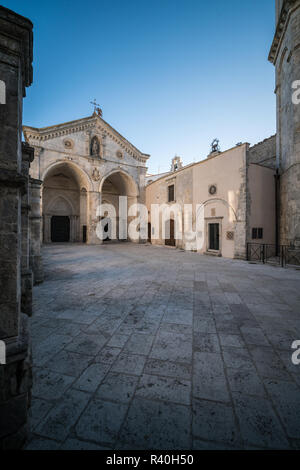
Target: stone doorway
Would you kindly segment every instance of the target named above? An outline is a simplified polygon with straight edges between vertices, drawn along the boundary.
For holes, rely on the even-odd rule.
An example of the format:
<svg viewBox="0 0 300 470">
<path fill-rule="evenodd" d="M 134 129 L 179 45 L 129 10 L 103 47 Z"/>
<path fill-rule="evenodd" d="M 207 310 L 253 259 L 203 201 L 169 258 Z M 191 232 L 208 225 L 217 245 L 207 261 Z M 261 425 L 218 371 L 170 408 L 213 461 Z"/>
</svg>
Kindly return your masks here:
<svg viewBox="0 0 300 470">
<path fill-rule="evenodd" d="M 70 240 L 70 218 L 67 216 L 52 216 L 51 219 L 51 241 L 54 242 L 69 242 Z"/>
<path fill-rule="evenodd" d="M 170 219 L 170 220 L 166 222 L 166 232 L 164 233 L 168 234 L 169 232 L 169 238 L 166 238 L 165 241 L 165 245 L 170 246 L 176 246 L 175 235 L 175 226 L 174 219 Z"/>
<path fill-rule="evenodd" d="M 208 224 L 209 238 L 209 250 L 218 251 L 220 250 L 220 228 L 219 223 L 210 223 Z"/>
</svg>

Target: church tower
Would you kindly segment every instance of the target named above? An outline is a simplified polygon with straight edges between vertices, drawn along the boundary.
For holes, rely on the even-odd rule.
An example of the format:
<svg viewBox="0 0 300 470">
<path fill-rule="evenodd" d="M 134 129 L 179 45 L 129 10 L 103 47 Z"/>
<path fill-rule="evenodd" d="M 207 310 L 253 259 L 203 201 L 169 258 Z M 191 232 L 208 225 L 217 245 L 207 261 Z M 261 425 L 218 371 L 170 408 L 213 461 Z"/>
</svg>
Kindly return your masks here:
<svg viewBox="0 0 300 470">
<path fill-rule="evenodd" d="M 274 64 L 276 71 L 276 80 L 275 91 L 277 99 L 277 133 L 276 152 L 278 172 L 280 176 L 280 229 L 280 244 L 290 244 L 300 247 L 300 0 L 276 0 L 276 30 L 268 59 Z"/>
</svg>

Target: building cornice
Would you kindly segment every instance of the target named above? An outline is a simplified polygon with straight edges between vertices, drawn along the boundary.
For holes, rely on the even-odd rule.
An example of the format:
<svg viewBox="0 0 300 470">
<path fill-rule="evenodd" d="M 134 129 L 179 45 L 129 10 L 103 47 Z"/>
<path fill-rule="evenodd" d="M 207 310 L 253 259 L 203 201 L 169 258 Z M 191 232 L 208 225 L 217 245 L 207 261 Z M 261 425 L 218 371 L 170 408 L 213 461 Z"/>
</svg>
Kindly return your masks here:
<svg viewBox="0 0 300 470">
<path fill-rule="evenodd" d="M 23 86 L 23 96 L 25 96 L 25 88 L 31 85 L 33 77 L 33 70 L 32 66 L 33 56 L 33 35 L 32 31 L 33 27 L 32 22 L 28 19 L 0 5 L 0 51 L 5 55 L 3 56 L 9 55 L 12 61 L 13 59 L 12 65 L 17 66 L 19 60 L 20 60 Z"/>
<path fill-rule="evenodd" d="M 99 116 L 95 112 L 93 115 L 85 118 L 56 125 L 42 128 L 36 128 L 27 126 L 23 126 L 23 131 L 26 141 L 30 142 L 31 145 L 35 145 L 34 141 L 37 141 L 37 146 L 41 146 L 40 142 L 63 136 L 68 135 L 82 131 L 87 131 L 95 129 L 102 134 L 102 138 L 108 136 L 136 160 L 145 163 L 148 159 L 150 155 L 141 152 L 111 126 Z"/>
<path fill-rule="evenodd" d="M 284 34 L 286 30 L 291 15 L 296 9 L 300 7 L 300 0 L 285 0 L 282 7 L 277 23 L 276 29 L 271 48 L 269 53 L 268 60 L 275 65 L 278 55 Z"/>
</svg>

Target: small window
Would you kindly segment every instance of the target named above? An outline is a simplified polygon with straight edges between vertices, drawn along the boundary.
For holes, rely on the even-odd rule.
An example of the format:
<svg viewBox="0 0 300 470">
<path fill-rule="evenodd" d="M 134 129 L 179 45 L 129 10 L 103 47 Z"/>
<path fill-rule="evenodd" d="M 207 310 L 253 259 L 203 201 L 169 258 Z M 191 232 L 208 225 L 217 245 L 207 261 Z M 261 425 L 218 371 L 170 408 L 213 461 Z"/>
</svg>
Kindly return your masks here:
<svg viewBox="0 0 300 470">
<path fill-rule="evenodd" d="M 263 239 L 263 228 L 252 228 L 252 239 Z"/>
<path fill-rule="evenodd" d="M 168 185 L 168 202 L 173 202 L 174 200 L 174 185 L 170 185 L 169 187 Z"/>
</svg>

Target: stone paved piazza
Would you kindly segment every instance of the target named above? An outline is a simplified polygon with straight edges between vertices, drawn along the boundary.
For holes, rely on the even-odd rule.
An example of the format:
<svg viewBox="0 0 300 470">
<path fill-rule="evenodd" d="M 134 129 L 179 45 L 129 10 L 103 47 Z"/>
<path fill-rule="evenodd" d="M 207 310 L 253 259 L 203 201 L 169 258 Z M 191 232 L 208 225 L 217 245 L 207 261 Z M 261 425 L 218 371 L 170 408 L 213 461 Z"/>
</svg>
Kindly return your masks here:
<svg viewBox="0 0 300 470">
<path fill-rule="evenodd" d="M 34 380 L 32 407 L 32 435 L 27 449 L 213 449 L 300 448 L 300 367 L 292 364 L 292 342 L 300 339 L 300 271 L 188 253 L 170 248 L 121 243 L 92 246 L 73 244 L 56 244 L 44 246 L 45 282 L 34 289 L 34 313 L 32 321 Z"/>
</svg>

